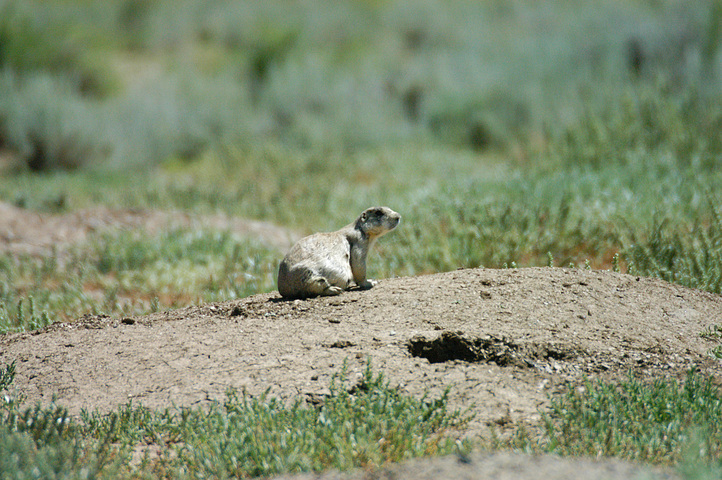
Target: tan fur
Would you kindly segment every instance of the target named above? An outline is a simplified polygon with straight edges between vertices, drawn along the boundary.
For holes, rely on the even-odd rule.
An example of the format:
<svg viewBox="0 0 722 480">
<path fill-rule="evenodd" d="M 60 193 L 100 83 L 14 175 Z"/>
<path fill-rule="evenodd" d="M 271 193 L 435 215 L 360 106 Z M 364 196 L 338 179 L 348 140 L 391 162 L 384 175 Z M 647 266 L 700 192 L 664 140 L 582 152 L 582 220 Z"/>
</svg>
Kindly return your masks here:
<svg viewBox="0 0 722 480">
<path fill-rule="evenodd" d="M 314 234 L 302 239 L 294 245 L 279 265 L 278 284 L 279 293 L 285 298 L 304 298 L 322 295 L 337 295 L 348 289 L 352 283 L 363 289 L 373 288 L 374 282 L 366 279 L 366 258 L 369 250 L 377 239 L 395 228 L 401 219 L 400 215 L 387 207 L 373 207 L 364 211 L 354 222 L 335 232 Z"/>
</svg>

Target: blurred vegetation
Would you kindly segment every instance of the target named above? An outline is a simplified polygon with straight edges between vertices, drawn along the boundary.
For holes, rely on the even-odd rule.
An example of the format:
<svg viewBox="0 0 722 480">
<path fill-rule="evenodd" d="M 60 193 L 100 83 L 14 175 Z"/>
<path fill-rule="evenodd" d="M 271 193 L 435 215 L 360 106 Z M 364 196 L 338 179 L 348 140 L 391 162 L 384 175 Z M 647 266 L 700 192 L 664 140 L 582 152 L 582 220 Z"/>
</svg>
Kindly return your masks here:
<svg viewBox="0 0 722 480">
<path fill-rule="evenodd" d="M 332 9 L 321 2 L 179 1 L 98 0 L 47 2 L 36 0 L 1 0 L 0 9 L 0 137 L 21 165 L 34 170 L 85 168 L 150 168 L 172 157 L 190 160 L 225 143 L 256 148 L 277 141 L 291 148 L 317 151 L 373 149 L 391 144 L 434 144 L 480 152 L 517 150 L 530 143 L 542 143 L 576 122 L 580 114 L 608 109 L 608 99 L 634 84 L 654 83 L 661 78 L 670 86 L 663 99 L 651 97 L 650 102 L 670 101 L 694 88 L 703 104 L 720 87 L 720 9 L 718 1 L 602 2 L 579 0 L 573 4 L 524 1 L 374 2 L 355 0 L 335 2 Z"/>
</svg>

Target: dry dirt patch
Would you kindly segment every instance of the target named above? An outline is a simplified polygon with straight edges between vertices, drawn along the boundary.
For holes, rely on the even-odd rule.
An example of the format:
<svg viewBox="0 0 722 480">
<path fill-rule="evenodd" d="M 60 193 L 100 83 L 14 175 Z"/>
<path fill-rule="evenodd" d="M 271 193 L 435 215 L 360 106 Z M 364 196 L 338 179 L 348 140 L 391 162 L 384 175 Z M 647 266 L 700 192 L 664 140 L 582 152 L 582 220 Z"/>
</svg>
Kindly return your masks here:
<svg viewBox="0 0 722 480">
<path fill-rule="evenodd" d="M 463 460 L 455 456 L 414 460 L 395 465 L 390 465 L 374 471 L 337 472 L 333 471 L 316 474 L 286 475 L 276 477 L 272 480 L 541 480 L 651 480 L 680 480 L 671 470 L 655 469 L 642 465 L 610 459 L 560 458 L 552 455 L 530 456 L 505 452 L 496 453 L 476 453 Z"/>
<path fill-rule="evenodd" d="M 0 253 L 23 254 L 38 256 L 62 255 L 63 251 L 70 246 L 84 242 L 93 234 L 122 229 L 134 229 L 143 230 L 151 234 L 174 228 L 195 228 L 200 227 L 228 231 L 240 237 L 256 238 L 270 246 L 283 250 L 287 249 L 296 235 L 283 228 L 267 222 L 232 218 L 222 214 L 206 216 L 196 216 L 180 211 L 166 211 L 131 209 L 113 209 L 105 207 L 96 207 L 65 214 L 52 214 L 35 212 L 21 208 L 5 202 L 0 202 Z"/>
<path fill-rule="evenodd" d="M 476 415 L 467 434 L 484 433 L 490 424 L 502 428 L 537 420 L 550 395 L 585 378 L 623 379 L 629 370 L 644 378 L 683 377 L 693 364 L 720 379 L 720 363 L 706 355 L 715 342 L 699 336 L 700 332 L 722 319 L 722 297 L 660 281 L 604 271 L 554 268 L 472 269 L 415 277 L 386 279 L 369 291 L 349 291 L 340 296 L 287 302 L 274 293 L 132 318 L 85 317 L 71 324 L 57 324 L 38 332 L 0 336 L 0 362 L 17 361 L 16 387 L 32 402 L 48 402 L 54 396 L 74 414 L 84 408 L 106 411 L 130 401 L 152 407 L 203 404 L 223 397 L 228 388 L 244 389 L 253 395 L 266 391 L 283 398 L 319 401 L 327 393 L 330 378 L 347 362 L 352 382 L 361 375 L 368 361 L 409 395 L 438 395 L 449 386 L 451 407 L 468 408 Z"/>
</svg>

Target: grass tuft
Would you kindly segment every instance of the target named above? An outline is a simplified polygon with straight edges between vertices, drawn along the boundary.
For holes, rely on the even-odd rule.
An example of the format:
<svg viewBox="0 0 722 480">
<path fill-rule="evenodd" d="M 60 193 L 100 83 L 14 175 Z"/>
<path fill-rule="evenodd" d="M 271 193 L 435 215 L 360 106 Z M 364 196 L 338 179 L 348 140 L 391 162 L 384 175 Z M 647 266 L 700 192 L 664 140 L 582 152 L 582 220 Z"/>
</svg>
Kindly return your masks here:
<svg viewBox="0 0 722 480">
<path fill-rule="evenodd" d="M 654 276 L 675 283 L 716 293 L 722 293 L 722 224 L 717 206 L 711 204 L 709 210 L 711 214 L 706 225 L 698 220 L 688 229 L 681 229 L 666 219 L 655 219 L 651 227 L 651 232 L 645 240 L 633 243 L 626 249 L 625 256 L 628 262 L 634 263 L 635 273 L 647 276 Z"/>
<path fill-rule="evenodd" d="M 402 395 L 395 389 L 389 387 L 382 374 L 374 375 L 369 365 L 361 383 L 351 390 L 343 379 L 345 372 L 335 376 L 330 388 L 332 392 L 319 409 L 310 408 L 297 400 L 290 407 L 264 394 L 256 400 L 230 391 L 226 401 L 208 412 L 183 411 L 182 447 L 178 455 L 184 463 L 195 467 L 193 473 L 203 476 L 265 476 L 283 472 L 319 471 L 330 468 L 342 470 L 373 467 L 414 457 L 452 453 L 457 447 L 451 432 L 465 422 L 458 412 L 447 412 L 445 394 L 437 400 L 415 399 Z"/>
<path fill-rule="evenodd" d="M 631 376 L 618 384 L 586 381 L 583 388 L 571 389 L 560 398 L 552 399 L 551 409 L 544 417 L 546 445 L 543 449 L 560 454 L 617 457 L 637 461 L 668 464 L 678 464 L 684 461 L 694 439 L 703 439 L 697 460 L 708 464 L 722 461 L 722 404 L 719 388 L 711 378 L 704 378 L 694 370 L 690 370 L 684 382 L 659 379 L 647 384 Z"/>
<path fill-rule="evenodd" d="M 16 363 L 14 361 L 9 364 L 6 364 L 4 368 L 0 372 L 0 392 L 5 391 L 14 380 L 15 374 L 15 369 Z"/>
</svg>

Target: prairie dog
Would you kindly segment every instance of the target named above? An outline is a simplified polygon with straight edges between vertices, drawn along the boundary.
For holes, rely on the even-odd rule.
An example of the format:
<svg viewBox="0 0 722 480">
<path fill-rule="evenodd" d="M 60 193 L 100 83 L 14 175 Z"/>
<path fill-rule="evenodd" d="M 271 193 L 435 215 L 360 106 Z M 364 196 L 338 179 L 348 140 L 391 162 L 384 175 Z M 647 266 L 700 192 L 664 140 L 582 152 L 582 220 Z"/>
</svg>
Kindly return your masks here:
<svg viewBox="0 0 722 480">
<path fill-rule="evenodd" d="M 291 249 L 279 265 L 278 288 L 280 295 L 286 298 L 306 298 L 310 297 L 338 295 L 349 288 L 352 282 L 362 289 L 373 288 L 374 282 L 366 278 L 366 260 L 369 250 L 378 238 L 392 230 L 399 224 L 401 218 L 398 213 L 386 207 L 373 207 L 365 210 L 354 222 L 335 232 L 313 234 L 298 241 Z"/>
</svg>

